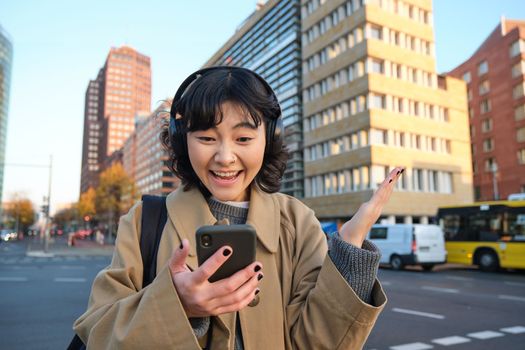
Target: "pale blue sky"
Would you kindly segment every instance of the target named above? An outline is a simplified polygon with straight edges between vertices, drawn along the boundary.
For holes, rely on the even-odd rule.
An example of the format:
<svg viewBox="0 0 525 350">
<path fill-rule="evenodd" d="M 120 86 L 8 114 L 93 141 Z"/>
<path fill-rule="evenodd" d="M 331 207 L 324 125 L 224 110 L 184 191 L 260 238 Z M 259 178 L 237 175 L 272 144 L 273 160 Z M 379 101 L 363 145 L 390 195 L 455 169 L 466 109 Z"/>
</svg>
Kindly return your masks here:
<svg viewBox="0 0 525 350">
<path fill-rule="evenodd" d="M 256 0 L 175 0 L 167 1 L 105 0 L 76 1 L 56 0 L 22 0 L 16 1 L 0 0 L 0 23 L 13 39 L 14 50 L 6 163 L 46 164 L 53 153 L 52 206 L 61 203 L 77 201 L 79 192 L 85 90 L 89 80 L 95 78 L 99 68 L 103 65 L 110 47 L 127 44 L 152 58 L 152 108 L 163 98 L 171 97 L 184 77 L 201 66 L 233 34 L 235 30 L 255 9 Z M 448 71 L 467 59 L 497 25 L 501 15 L 515 19 L 525 19 L 525 0 L 434 0 L 434 23 L 438 72 Z M 6 166 L 4 178 L 4 202 L 15 192 L 23 192 L 39 205 L 47 192 L 48 172 L 45 168 L 21 168 Z"/>
</svg>

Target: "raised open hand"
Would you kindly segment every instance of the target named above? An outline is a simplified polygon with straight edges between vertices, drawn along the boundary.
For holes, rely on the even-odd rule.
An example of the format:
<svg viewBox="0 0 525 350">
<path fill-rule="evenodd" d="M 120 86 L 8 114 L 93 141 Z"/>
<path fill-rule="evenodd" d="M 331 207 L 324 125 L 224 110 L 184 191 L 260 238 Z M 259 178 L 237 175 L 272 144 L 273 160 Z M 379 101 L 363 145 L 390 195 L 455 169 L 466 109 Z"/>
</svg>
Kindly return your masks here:
<svg viewBox="0 0 525 350">
<path fill-rule="evenodd" d="M 362 204 L 355 215 L 341 227 L 340 234 L 341 238 L 354 246 L 361 247 L 364 240 L 372 225 L 377 221 L 381 214 L 383 208 L 389 200 L 396 182 L 405 169 L 401 167 L 395 167 L 380 185 L 369 201 Z"/>
</svg>

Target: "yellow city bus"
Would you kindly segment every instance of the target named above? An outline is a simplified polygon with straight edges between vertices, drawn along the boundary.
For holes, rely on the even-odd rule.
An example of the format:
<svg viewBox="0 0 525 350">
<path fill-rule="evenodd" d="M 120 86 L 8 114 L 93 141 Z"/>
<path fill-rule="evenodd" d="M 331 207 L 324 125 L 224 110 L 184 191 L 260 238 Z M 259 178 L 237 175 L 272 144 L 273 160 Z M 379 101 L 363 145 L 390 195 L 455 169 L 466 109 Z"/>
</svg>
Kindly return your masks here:
<svg viewBox="0 0 525 350">
<path fill-rule="evenodd" d="M 495 271 L 500 268 L 512 268 L 525 269 L 525 199 L 516 201 L 498 201 L 480 202 L 467 205 L 463 205 L 442 207 L 438 209 L 438 218 L 445 235 L 447 253 L 447 262 L 474 265 L 478 265 L 481 270 L 488 271 Z"/>
</svg>

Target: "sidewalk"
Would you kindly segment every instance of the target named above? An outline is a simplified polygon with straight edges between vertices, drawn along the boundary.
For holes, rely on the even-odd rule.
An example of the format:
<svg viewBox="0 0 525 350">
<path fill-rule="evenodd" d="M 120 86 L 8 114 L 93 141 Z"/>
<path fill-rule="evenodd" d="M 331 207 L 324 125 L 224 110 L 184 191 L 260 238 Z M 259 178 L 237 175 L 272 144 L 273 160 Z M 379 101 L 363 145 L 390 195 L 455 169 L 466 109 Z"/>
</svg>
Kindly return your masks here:
<svg viewBox="0 0 525 350">
<path fill-rule="evenodd" d="M 67 241 L 67 237 L 56 237 L 49 239 L 47 253 L 44 248 L 44 241 L 37 239 L 27 244 L 26 256 L 37 257 L 71 256 L 110 256 L 113 254 L 114 246 L 113 244 L 105 244 L 101 245 L 96 242 L 89 239 L 81 240 L 76 240 L 74 246 L 68 246 Z"/>
</svg>

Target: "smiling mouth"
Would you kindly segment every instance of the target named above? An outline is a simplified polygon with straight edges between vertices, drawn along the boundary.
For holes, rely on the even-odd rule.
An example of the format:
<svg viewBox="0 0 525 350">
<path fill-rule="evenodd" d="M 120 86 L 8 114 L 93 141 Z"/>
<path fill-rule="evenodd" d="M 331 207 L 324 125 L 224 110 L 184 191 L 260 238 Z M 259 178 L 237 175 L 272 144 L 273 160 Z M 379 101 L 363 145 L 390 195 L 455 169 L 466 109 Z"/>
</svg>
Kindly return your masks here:
<svg viewBox="0 0 525 350">
<path fill-rule="evenodd" d="M 242 171 L 243 170 L 239 171 L 231 171 L 227 172 L 211 171 L 210 172 L 213 176 L 219 179 L 224 180 L 232 180 L 239 176 L 239 175 Z"/>
</svg>

